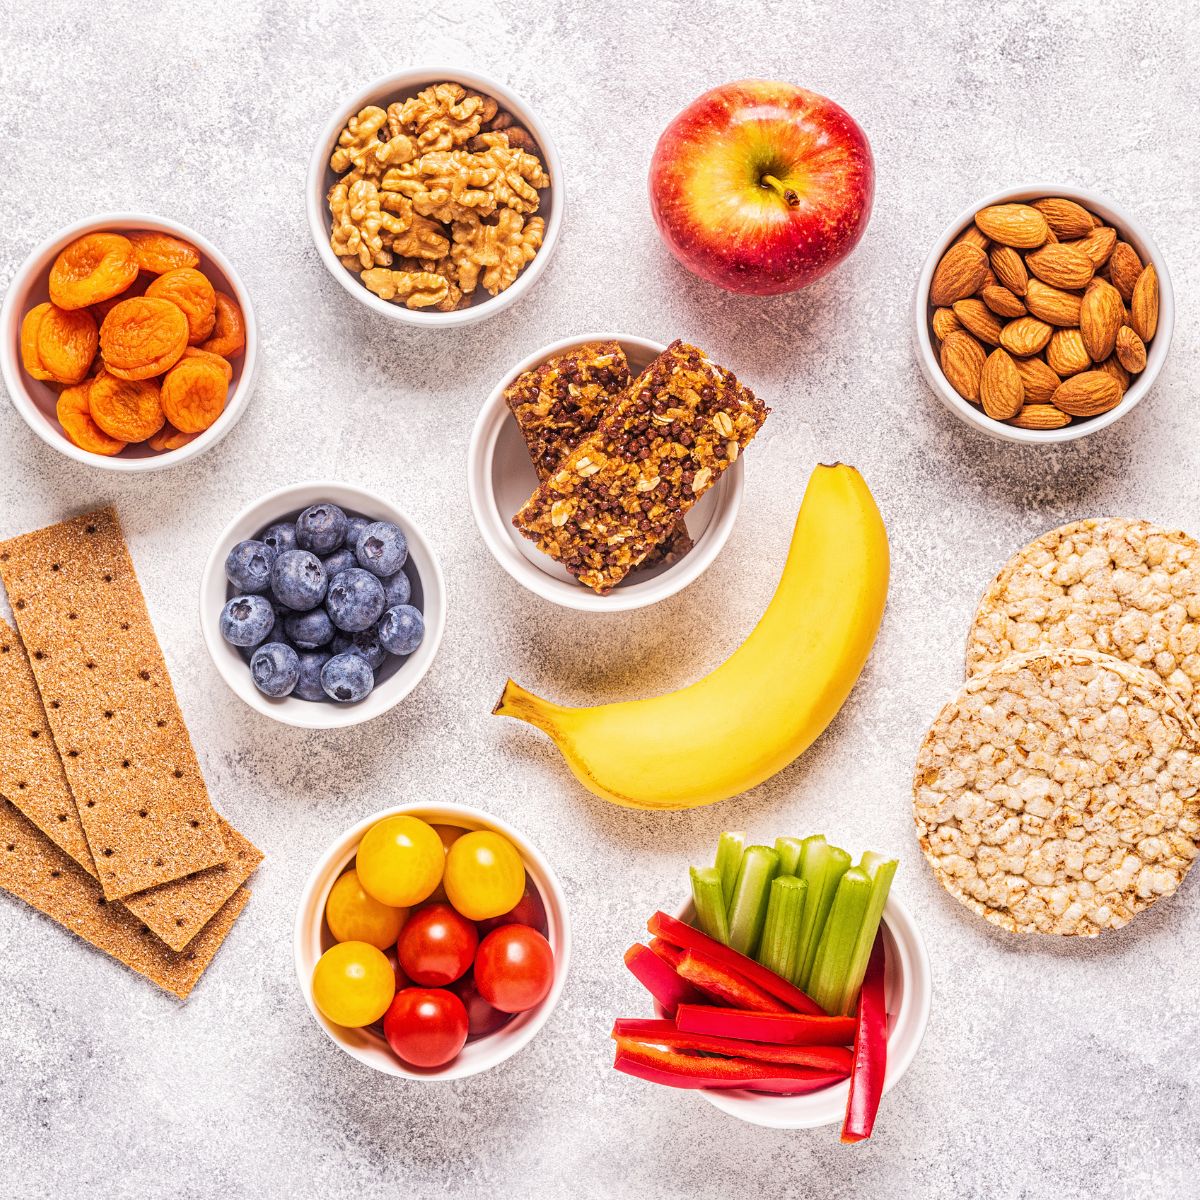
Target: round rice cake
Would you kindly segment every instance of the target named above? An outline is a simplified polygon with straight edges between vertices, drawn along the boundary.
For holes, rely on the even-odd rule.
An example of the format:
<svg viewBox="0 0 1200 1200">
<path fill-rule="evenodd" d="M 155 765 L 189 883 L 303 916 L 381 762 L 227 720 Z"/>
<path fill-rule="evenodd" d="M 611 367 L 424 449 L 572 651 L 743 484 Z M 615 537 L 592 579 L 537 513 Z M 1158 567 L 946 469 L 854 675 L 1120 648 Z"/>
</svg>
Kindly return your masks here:
<svg viewBox="0 0 1200 1200">
<path fill-rule="evenodd" d="M 914 775 L 914 814 L 921 847 L 942 886 L 984 919 L 1010 932 L 1090 936 L 1125 925 L 1137 913 L 1178 888 L 1200 845 L 1200 731 L 1176 696 L 1154 674 L 1120 660 L 1090 652 L 1073 650 L 1015 656 L 974 676 L 938 716 L 920 748 Z"/>
<path fill-rule="evenodd" d="M 1080 647 L 1116 657 L 1153 671 L 1183 699 L 1193 717 L 1200 721 L 1200 544 L 1183 532 L 1170 531 L 1138 519 L 1091 518 L 1056 528 L 1030 543 L 1009 560 L 985 594 L 977 610 L 967 642 L 967 676 L 1014 653 Z"/>
</svg>

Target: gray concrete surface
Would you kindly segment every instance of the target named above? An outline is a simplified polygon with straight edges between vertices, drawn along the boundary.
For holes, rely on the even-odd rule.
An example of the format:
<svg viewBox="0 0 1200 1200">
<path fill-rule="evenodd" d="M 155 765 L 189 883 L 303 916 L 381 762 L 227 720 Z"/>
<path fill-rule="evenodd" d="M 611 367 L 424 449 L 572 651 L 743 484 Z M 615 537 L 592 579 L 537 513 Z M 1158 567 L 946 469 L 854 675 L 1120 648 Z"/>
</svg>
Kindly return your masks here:
<svg viewBox="0 0 1200 1200">
<path fill-rule="evenodd" d="M 142 208 L 182 219 L 221 243 L 256 297 L 265 357 L 256 396 L 240 425 L 214 452 L 176 471 L 130 481 L 74 464 L 45 447 L 0 403 L 0 534 L 10 535 L 105 501 L 117 504 L 209 783 L 221 807 L 269 853 L 248 910 L 189 1004 L 180 1006 L 7 897 L 0 899 L 0 1177 L 11 1196 L 454 1196 L 1184 1197 L 1197 1195 L 1200 880 L 1102 944 L 1021 944 L 989 930 L 942 893 L 918 855 L 909 814 L 909 770 L 926 725 L 962 675 L 961 646 L 977 594 L 1016 545 L 1062 520 L 1093 514 L 1137 515 L 1200 532 L 1195 462 L 1198 248 L 1195 234 L 1198 13 L 1186 0 L 1115 5 L 947 0 L 927 5 L 730 0 L 693 4 L 461 0 L 448 6 L 200 0 L 169 5 L 0 0 L 0 133 L 3 143 L 0 285 L 53 229 L 100 209 Z M 916 913 L 932 956 L 936 995 L 925 1047 L 864 1147 L 840 1147 L 835 1130 L 789 1134 L 744 1127 L 691 1096 L 652 1088 L 610 1070 L 609 1021 L 647 1006 L 620 958 L 652 909 L 678 901 L 689 862 L 704 859 L 727 826 L 764 836 L 820 831 L 853 848 L 894 849 L 903 859 L 895 889 Z M 606 620 L 559 611 L 519 590 L 486 554 L 466 506 L 464 452 L 477 408 L 501 372 L 540 345 L 587 328 L 695 339 L 769 398 L 776 412 L 748 456 L 746 500 L 729 546 L 699 583 L 656 609 Z M 387 803 L 458 798 L 512 819 L 540 843 L 561 872 L 574 913 L 577 958 L 559 1010 L 529 1049 L 492 1074 L 450 1086 L 399 1085 L 340 1056 L 310 1020 L 292 976 L 291 921 L 303 880 L 322 846 L 349 823 Z M 1180 302 L 1174 349 L 1155 394 L 1129 419 L 1095 439 L 1048 452 L 995 445 L 959 426 L 918 379 L 909 332 L 909 293 L 928 246 L 952 214 L 982 194 L 1031 176 L 1093 185 L 1144 218 L 1169 259 Z M 622 697 L 685 683 L 738 645 L 770 596 L 811 464 L 834 457 L 862 467 L 890 524 L 895 572 L 884 632 L 854 695 L 827 735 L 797 764 L 752 793 L 713 809 L 659 817 L 617 810 L 581 792 L 547 741 L 488 713 L 506 674 L 570 702 Z M 372 319 L 325 273 L 307 237 L 302 188 L 311 144 L 333 108 L 368 81 L 405 65 L 443 61 L 504 77 L 547 116 L 565 161 L 569 209 L 561 249 L 533 294 L 494 322 L 437 337 Z M 323 475 L 386 491 L 421 523 L 443 559 L 453 606 L 441 655 L 421 689 L 389 717 L 344 733 L 313 736 L 281 728 L 243 707 L 221 683 L 199 640 L 195 593 L 211 540 L 234 513 L 268 488 Z M 767 301 L 730 297 L 681 273 L 660 245 L 645 198 L 648 155 L 668 118 L 705 88 L 742 75 L 789 78 L 837 98 L 864 124 L 878 160 L 877 210 L 864 244 L 836 275 L 798 295 Z"/>
</svg>

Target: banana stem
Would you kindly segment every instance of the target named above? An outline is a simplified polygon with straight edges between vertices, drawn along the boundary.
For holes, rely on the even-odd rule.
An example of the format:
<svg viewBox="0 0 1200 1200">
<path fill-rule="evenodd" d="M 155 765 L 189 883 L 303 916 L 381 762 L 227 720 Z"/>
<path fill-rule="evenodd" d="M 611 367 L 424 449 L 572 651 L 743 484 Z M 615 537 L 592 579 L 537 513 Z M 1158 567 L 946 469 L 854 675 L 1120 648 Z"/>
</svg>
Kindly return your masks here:
<svg viewBox="0 0 1200 1200">
<path fill-rule="evenodd" d="M 524 688 L 510 678 L 507 681 L 499 699 L 492 711 L 494 715 L 503 715 L 529 723 L 551 736 L 555 735 L 552 713 L 563 711 L 562 706 L 547 701 Z"/>
</svg>

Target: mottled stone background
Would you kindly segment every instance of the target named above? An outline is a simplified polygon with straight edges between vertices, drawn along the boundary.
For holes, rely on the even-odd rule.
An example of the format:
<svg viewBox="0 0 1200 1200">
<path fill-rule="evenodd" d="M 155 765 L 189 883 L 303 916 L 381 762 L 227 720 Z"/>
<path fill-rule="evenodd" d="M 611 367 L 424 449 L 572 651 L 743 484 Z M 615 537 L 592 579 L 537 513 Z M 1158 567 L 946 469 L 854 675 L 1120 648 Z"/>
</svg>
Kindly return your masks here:
<svg viewBox="0 0 1200 1200">
<path fill-rule="evenodd" d="M 125 480 L 52 453 L 0 403 L 0 534 L 7 536 L 100 503 L 116 503 L 215 799 L 268 854 L 248 910 L 190 1002 L 182 1007 L 6 896 L 0 900 L 0 1174 L 9 1196 L 149 1196 L 1026 1197 L 1195 1197 L 1200 1095 L 1196 1054 L 1200 880 L 1102 944 L 1019 943 L 992 931 L 941 893 L 918 853 L 909 816 L 909 771 L 924 728 L 961 677 L 961 644 L 978 593 L 1016 545 L 1066 518 L 1129 514 L 1199 531 L 1196 392 L 1198 9 L 1186 0 L 1125 3 L 717 0 L 706 3 L 457 0 L 450 6 L 202 0 L 167 5 L 0 0 L 0 283 L 55 228 L 102 209 L 148 209 L 195 226 L 226 249 L 254 296 L 262 332 L 263 370 L 247 415 L 216 451 L 175 471 Z M 645 1086 L 610 1070 L 609 1021 L 647 1006 L 620 958 L 653 908 L 678 902 L 687 873 L 730 825 L 760 836 L 821 831 L 852 848 L 893 849 L 903 860 L 895 888 L 916 914 L 932 957 L 936 998 L 924 1048 L 864 1147 L 840 1147 L 836 1129 L 788 1134 L 740 1125 L 693 1096 Z M 515 586 L 483 548 L 466 504 L 464 455 L 476 410 L 502 372 L 540 345 L 587 329 L 695 339 L 767 397 L 776 411 L 748 456 L 745 502 L 728 547 L 699 583 L 656 608 L 606 620 L 556 610 Z M 421 798 L 470 802 L 517 822 L 554 860 L 572 903 L 577 953 L 561 1004 L 539 1039 L 499 1070 L 452 1086 L 401 1085 L 340 1056 L 311 1021 L 293 978 L 290 925 L 301 886 L 319 850 L 346 825 L 384 805 Z M 1030 178 L 1092 185 L 1142 217 L 1167 256 L 1180 302 L 1174 348 L 1155 393 L 1130 419 L 1090 440 L 1046 451 L 999 446 L 963 428 L 923 386 L 914 361 L 908 302 L 926 249 L 953 214 L 984 193 Z M 885 626 L 867 671 L 831 731 L 791 770 L 722 807 L 662 817 L 621 811 L 584 794 L 540 735 L 488 714 L 506 674 L 570 702 L 625 697 L 686 683 L 737 647 L 770 597 L 811 465 L 840 457 L 866 472 L 891 530 L 895 572 Z M 399 67 L 442 61 L 504 78 L 544 114 L 563 156 L 569 205 L 562 245 L 532 295 L 492 322 L 445 335 L 403 330 L 368 315 L 325 273 L 308 238 L 302 186 L 314 138 L 343 97 Z M 321 475 L 381 490 L 414 515 L 441 554 L 453 603 L 441 654 L 420 690 L 388 717 L 348 732 L 309 735 L 268 722 L 231 697 L 200 644 L 196 595 L 209 545 L 232 515 L 267 489 Z M 877 208 L 863 245 L 835 275 L 798 296 L 763 301 L 726 295 L 683 274 L 660 245 L 645 199 L 647 161 L 663 124 L 704 88 L 745 75 L 787 78 L 837 98 L 866 128 L 878 160 Z"/>
</svg>

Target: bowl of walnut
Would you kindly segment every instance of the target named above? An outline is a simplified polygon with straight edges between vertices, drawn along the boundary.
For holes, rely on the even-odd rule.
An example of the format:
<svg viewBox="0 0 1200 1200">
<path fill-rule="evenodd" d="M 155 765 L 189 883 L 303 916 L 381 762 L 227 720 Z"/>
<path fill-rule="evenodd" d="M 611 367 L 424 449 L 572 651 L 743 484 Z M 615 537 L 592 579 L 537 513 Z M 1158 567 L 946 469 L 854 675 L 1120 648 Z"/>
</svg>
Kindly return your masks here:
<svg viewBox="0 0 1200 1200">
<path fill-rule="evenodd" d="M 525 102 L 500 83 L 476 73 L 437 67 L 409 70 L 375 82 L 343 107 L 331 120 L 315 147 L 308 174 L 307 207 L 312 240 L 329 271 L 356 299 L 388 319 L 419 326 L 460 326 L 495 315 L 528 292 L 544 269 L 557 242 L 563 211 L 562 166 L 547 130 Z"/>
<path fill-rule="evenodd" d="M 1041 184 L 1012 189 L 987 197 L 958 216 L 932 249 L 918 282 L 914 316 L 919 361 L 930 386 L 949 409 L 967 423 L 997 439 L 1029 443 L 1054 443 L 1077 439 L 1107 427 L 1131 411 L 1150 390 L 1165 361 L 1174 323 L 1173 291 L 1163 257 L 1143 226 L 1104 197 L 1081 189 Z"/>
</svg>

